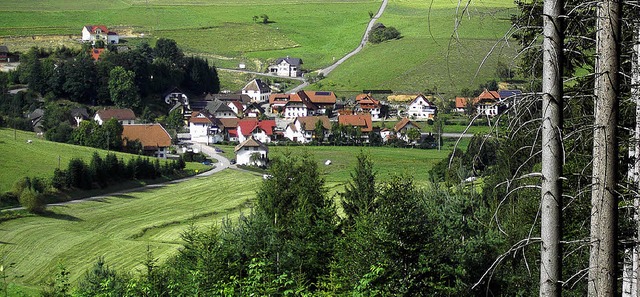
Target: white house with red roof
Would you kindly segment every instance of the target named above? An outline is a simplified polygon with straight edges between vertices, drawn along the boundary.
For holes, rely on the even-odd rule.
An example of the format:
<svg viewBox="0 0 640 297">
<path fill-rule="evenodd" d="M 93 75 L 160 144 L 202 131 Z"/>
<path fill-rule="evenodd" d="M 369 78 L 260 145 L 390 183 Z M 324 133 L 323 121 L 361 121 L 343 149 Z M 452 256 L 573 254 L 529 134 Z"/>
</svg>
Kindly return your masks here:
<svg viewBox="0 0 640 297">
<path fill-rule="evenodd" d="M 109 120 L 113 118 L 117 119 L 122 125 L 128 125 L 135 124 L 136 117 L 134 113 L 131 109 L 118 109 L 115 108 L 111 109 L 104 109 L 97 111 L 93 119 L 101 126 L 104 122 Z"/>
<path fill-rule="evenodd" d="M 474 99 L 474 104 L 476 107 L 476 112 L 480 115 L 485 115 L 491 117 L 498 115 L 506 106 L 502 103 L 500 99 L 500 95 L 498 91 L 490 91 L 485 89 L 478 97 Z"/>
<path fill-rule="evenodd" d="M 249 137 L 235 147 L 234 151 L 236 155 L 236 161 L 238 165 L 246 165 L 265 166 L 268 161 L 268 147 L 263 143 L 253 137 Z"/>
<path fill-rule="evenodd" d="M 238 120 L 237 130 L 236 130 L 238 141 L 242 142 L 251 137 L 256 139 L 263 143 L 267 143 L 271 142 L 273 134 L 274 127 L 276 126 L 275 120 L 260 120 L 253 118 L 249 119 Z"/>
<path fill-rule="evenodd" d="M 360 94 L 356 96 L 356 104 L 353 110 L 357 113 L 367 113 L 371 114 L 371 117 L 373 121 L 381 120 L 382 107 L 381 102 L 373 98 L 371 94 Z"/>
<path fill-rule="evenodd" d="M 437 107 L 431 102 L 428 99 L 425 95 L 420 94 L 410 102 L 408 106 L 407 114 L 411 117 L 420 120 L 424 120 L 433 119 L 437 111 Z"/>
<path fill-rule="evenodd" d="M 107 26 L 101 25 L 85 25 L 82 30 L 82 42 L 90 42 L 94 45 L 96 41 L 102 40 L 105 44 L 119 44 L 119 35 L 115 32 L 108 30 Z"/>
<path fill-rule="evenodd" d="M 331 129 L 331 124 L 329 118 L 326 116 L 308 116 L 306 117 L 299 117 L 295 119 L 292 123 L 288 125 L 284 133 L 284 137 L 292 141 L 302 143 L 308 143 L 314 140 L 314 133 L 318 122 L 322 122 L 323 132 L 323 141 L 329 136 Z"/>
</svg>

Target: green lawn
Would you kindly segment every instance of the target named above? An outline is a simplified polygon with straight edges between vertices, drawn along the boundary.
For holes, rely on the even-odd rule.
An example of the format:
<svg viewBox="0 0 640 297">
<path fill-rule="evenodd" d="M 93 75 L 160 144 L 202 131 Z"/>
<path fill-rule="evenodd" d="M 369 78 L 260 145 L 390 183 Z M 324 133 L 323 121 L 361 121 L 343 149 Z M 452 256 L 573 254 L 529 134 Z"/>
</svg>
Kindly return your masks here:
<svg viewBox="0 0 640 297">
<path fill-rule="evenodd" d="M 38 137 L 32 132 L 27 132 L 18 130 L 14 133 L 13 129 L 0 129 L 0 149 L 3 153 L 0 157 L 0 192 L 10 191 L 16 181 L 24 176 L 48 178 L 52 176 L 55 168 L 66 169 L 69 162 L 72 158 L 80 158 L 88 162 L 95 151 L 104 157 L 108 151 L 93 148 L 59 143 L 47 141 Z M 188 163 L 187 169 L 193 170 L 197 169 L 202 170 L 208 167 L 198 163 Z M 116 153 L 118 157 L 125 160 L 138 156 L 122 153 Z M 30 139 L 33 143 L 26 143 Z"/>
<path fill-rule="evenodd" d="M 251 173 L 227 170 L 205 178 L 198 178 L 181 183 L 150 189 L 140 193 L 121 195 L 100 200 L 49 208 L 53 213 L 44 217 L 31 216 L 0 223 L 0 254 L 5 264 L 15 263 L 14 267 L 8 270 L 9 281 L 20 286 L 37 287 L 56 272 L 58 265 L 62 264 L 71 272 L 70 279 L 73 283 L 89 268 L 93 265 L 98 257 L 104 257 L 109 265 L 117 270 L 135 272 L 141 268 L 148 247 L 160 261 L 175 253 L 181 242 L 180 233 L 191 224 L 201 226 L 214 224 L 226 217 L 236 217 L 242 209 L 247 211 L 249 200 L 254 197 L 261 178 Z"/>
<path fill-rule="evenodd" d="M 501 41 L 510 26 L 509 17 L 516 11 L 512 0 L 472 2 L 470 9 L 462 16 L 456 7 L 458 2 L 441 0 L 431 1 L 407 0 L 391 0 L 380 21 L 386 25 L 396 27 L 402 34 L 403 38 L 365 47 L 361 53 L 351 58 L 342 66 L 338 68 L 325 79 L 315 84 L 311 88 L 335 90 L 390 89 L 394 91 L 410 93 L 436 91 L 443 97 L 451 99 L 463 88 L 475 89 L 480 84 L 492 79 L 498 79 L 495 74 L 495 65 L 500 59 L 509 65 L 518 49 L 514 44 Z M 461 24 L 456 28 L 455 20 L 457 16 Z M 491 51 L 491 54 L 483 65 L 483 60 Z"/>
<path fill-rule="evenodd" d="M 74 38 L 79 38 L 81 27 L 88 24 L 104 24 L 121 32 L 144 33 L 152 44 L 159 37 L 174 38 L 187 54 L 201 54 L 220 67 L 237 67 L 238 63 L 245 63 L 249 69 L 262 71 L 276 58 L 288 55 L 303 58 L 305 69 L 312 70 L 327 66 L 358 46 L 369 18 L 368 11 L 376 12 L 381 4 L 381 0 L 317 0 L 313 1 L 293 0 L 209 0 L 125 0 L 106 3 L 95 0 L 83 1 L 43 0 L 8 0 L 0 2 L 0 43 L 10 44 L 12 50 L 24 50 L 33 45 L 49 46 L 70 45 Z M 495 78 L 495 66 L 498 60 L 510 63 L 517 49 L 515 44 L 500 41 L 510 26 L 508 17 L 516 11 L 512 0 L 499 0 L 472 2 L 468 10 L 457 9 L 457 1 L 391 0 L 380 21 L 386 25 L 396 27 L 404 38 L 375 45 L 368 44 L 361 53 L 349 59 L 326 78 L 310 88 L 336 91 L 339 96 L 350 96 L 364 89 L 390 89 L 399 93 L 436 91 L 448 100 L 463 88 L 475 89 L 479 84 Z M 238 89 L 235 83 L 223 73 L 223 89 Z M 270 24 L 255 23 L 252 16 L 269 15 Z M 40 35 L 59 36 L 62 40 L 58 41 L 46 39 Z M 28 37 L 16 43 L 15 36 Z M 482 63 L 489 51 L 493 54 Z M 456 18 L 461 21 L 456 27 Z"/>
</svg>

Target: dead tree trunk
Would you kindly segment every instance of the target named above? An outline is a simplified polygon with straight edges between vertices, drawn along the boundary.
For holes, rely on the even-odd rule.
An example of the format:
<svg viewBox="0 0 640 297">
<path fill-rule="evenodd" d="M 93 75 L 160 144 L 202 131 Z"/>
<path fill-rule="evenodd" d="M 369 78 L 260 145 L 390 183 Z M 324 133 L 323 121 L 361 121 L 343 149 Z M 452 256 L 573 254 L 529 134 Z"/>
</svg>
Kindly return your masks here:
<svg viewBox="0 0 640 297">
<path fill-rule="evenodd" d="M 591 226 L 590 233 L 591 239 L 588 282 L 588 296 L 616 296 L 616 266 L 617 216 L 616 174 L 617 161 L 617 130 L 619 82 L 618 83 L 621 4 L 620 0 L 602 0 L 597 3 L 595 83 L 595 117 L 593 141 L 592 194 Z"/>
<path fill-rule="evenodd" d="M 545 0 L 543 8 L 543 28 L 544 39 L 543 43 L 542 112 L 542 173 L 541 196 L 541 237 L 542 241 L 541 250 L 540 277 L 540 296 L 560 296 L 561 288 L 560 283 L 562 262 L 560 241 L 561 237 L 562 183 L 560 178 L 562 174 L 563 151 L 561 143 L 563 91 L 562 73 L 563 25 L 561 19 L 564 0 Z"/>
</svg>

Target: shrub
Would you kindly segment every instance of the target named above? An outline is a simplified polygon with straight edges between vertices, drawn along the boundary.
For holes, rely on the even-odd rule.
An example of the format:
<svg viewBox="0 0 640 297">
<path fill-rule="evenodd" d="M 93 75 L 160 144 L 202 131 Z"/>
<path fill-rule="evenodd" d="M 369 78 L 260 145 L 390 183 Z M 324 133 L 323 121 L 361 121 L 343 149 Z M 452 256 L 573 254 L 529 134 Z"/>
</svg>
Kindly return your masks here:
<svg viewBox="0 0 640 297">
<path fill-rule="evenodd" d="M 44 201 L 44 197 L 43 193 L 37 191 L 33 188 L 29 187 L 29 188 L 24 189 L 20 195 L 19 200 L 20 204 L 27 210 L 32 213 L 42 213 L 46 208 L 46 204 Z"/>
</svg>

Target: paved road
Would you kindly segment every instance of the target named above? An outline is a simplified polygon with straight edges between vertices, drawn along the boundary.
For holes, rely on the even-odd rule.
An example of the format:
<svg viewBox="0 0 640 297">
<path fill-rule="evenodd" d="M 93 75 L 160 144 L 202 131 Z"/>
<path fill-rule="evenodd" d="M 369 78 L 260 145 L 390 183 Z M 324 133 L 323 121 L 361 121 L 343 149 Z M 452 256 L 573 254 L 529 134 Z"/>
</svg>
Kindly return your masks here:
<svg viewBox="0 0 640 297">
<path fill-rule="evenodd" d="M 189 143 L 189 147 L 196 149 L 208 155 L 210 158 L 218 160 L 218 161 L 212 169 L 196 175 L 180 179 L 173 180 L 166 182 L 148 185 L 107 194 L 63 202 L 50 204 L 47 206 L 60 206 L 87 201 L 103 199 L 109 197 L 146 190 L 148 189 L 159 188 L 171 184 L 183 182 L 194 178 L 207 177 L 230 167 L 231 165 L 229 160 L 215 151 L 215 149 L 205 144 L 197 143 Z M 22 207 L 13 208 L 2 210 L 3 211 L 15 211 L 25 209 Z"/>
<path fill-rule="evenodd" d="M 317 72 L 321 75 L 326 76 L 345 61 L 349 58 L 358 53 L 363 49 L 367 42 L 369 34 L 374 25 L 382 15 L 388 4 L 388 0 L 383 0 L 383 1 L 376 15 L 371 18 L 365 31 L 358 47 L 337 61 L 333 64 L 323 69 L 319 69 Z M 309 85 L 309 83 L 302 77 L 285 77 L 288 79 L 293 79 L 298 80 L 303 82 L 294 88 L 288 91 L 290 93 L 296 93 Z M 266 73 L 255 72 L 246 70 L 235 69 L 221 68 L 217 69 L 224 71 L 237 72 L 248 73 L 258 75 L 263 75 L 284 78 L 277 76 Z"/>
</svg>

